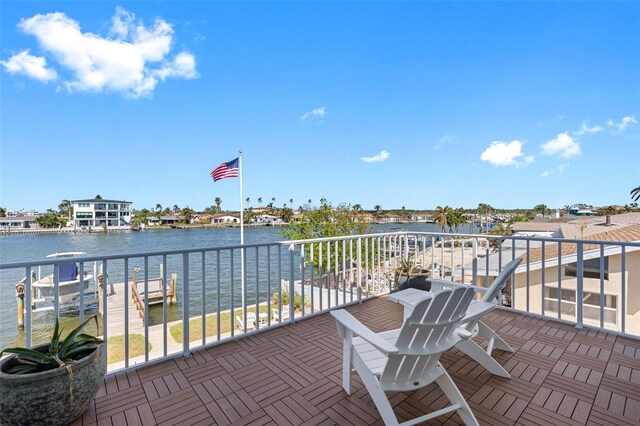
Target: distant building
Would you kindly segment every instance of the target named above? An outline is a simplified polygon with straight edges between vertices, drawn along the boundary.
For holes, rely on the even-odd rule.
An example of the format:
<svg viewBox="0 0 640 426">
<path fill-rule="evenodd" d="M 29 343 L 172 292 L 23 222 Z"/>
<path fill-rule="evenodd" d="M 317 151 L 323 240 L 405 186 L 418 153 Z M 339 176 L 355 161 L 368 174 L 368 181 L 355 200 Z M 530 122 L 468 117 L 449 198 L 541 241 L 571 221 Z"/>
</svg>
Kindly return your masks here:
<svg viewBox="0 0 640 426">
<path fill-rule="evenodd" d="M 239 217 L 223 213 L 218 213 L 220 214 L 215 214 L 211 216 L 211 224 L 228 224 L 239 223 Z"/>
<path fill-rule="evenodd" d="M 10 217 L 4 217 L 0 218 L 0 229 L 4 229 L 8 228 L 15 229 L 36 228 L 40 227 L 39 226 L 36 221 L 37 216 L 12 216 Z"/>
<path fill-rule="evenodd" d="M 71 201 L 73 208 L 73 214 L 72 223 L 77 227 L 92 227 L 107 226 L 107 228 L 118 227 L 126 227 L 130 225 L 131 219 L 131 208 L 132 202 L 116 200 L 96 199 L 84 199 L 80 200 L 75 200 Z"/>
<path fill-rule="evenodd" d="M 592 216 L 595 214 L 592 207 L 584 205 L 575 205 L 569 208 L 569 214 L 577 216 Z"/>
</svg>

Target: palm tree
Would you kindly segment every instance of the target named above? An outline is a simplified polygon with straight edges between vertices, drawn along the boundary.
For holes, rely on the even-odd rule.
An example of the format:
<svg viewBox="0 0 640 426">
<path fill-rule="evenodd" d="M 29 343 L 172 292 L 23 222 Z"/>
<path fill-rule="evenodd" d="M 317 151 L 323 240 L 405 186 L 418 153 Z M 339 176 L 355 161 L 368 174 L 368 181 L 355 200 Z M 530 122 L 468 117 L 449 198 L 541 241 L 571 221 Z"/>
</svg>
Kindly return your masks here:
<svg viewBox="0 0 640 426">
<path fill-rule="evenodd" d="M 374 215 L 377 219 L 380 215 L 381 206 L 378 204 L 374 206 Z"/>
<path fill-rule="evenodd" d="M 158 203 L 157 203 L 155 207 L 155 215 L 156 217 L 160 217 L 162 210 L 162 205 Z"/>
<path fill-rule="evenodd" d="M 488 216 L 494 209 L 489 204 L 485 203 L 480 203 L 477 209 L 479 214 L 484 214 L 485 218 L 486 230 L 487 233 L 488 231 Z"/>
<path fill-rule="evenodd" d="M 67 213 L 68 215 L 68 220 L 71 221 L 72 205 L 71 201 L 64 199 L 66 200 L 62 200 L 58 207 L 59 209 L 61 214 Z"/>
<path fill-rule="evenodd" d="M 221 211 L 221 207 L 220 209 L 221 203 L 221 199 L 220 197 L 216 197 L 214 201 L 216 205 L 216 209 L 218 213 Z"/>
<path fill-rule="evenodd" d="M 464 208 L 458 208 L 456 209 L 450 209 L 446 214 L 446 221 L 451 231 L 452 227 L 456 234 L 459 232 L 460 225 L 462 225 L 465 221 L 465 217 L 463 216 Z"/>
<path fill-rule="evenodd" d="M 95 196 L 95 199 L 98 200 L 102 200 L 102 196 L 98 194 L 98 195 Z"/>
<path fill-rule="evenodd" d="M 250 197 L 247 197 L 245 200 L 248 205 L 250 205 Z"/>
<path fill-rule="evenodd" d="M 289 198 L 291 199 L 289 201 L 291 206 L 293 207 L 294 202 L 293 198 Z"/>
<path fill-rule="evenodd" d="M 174 204 L 172 209 L 175 214 L 177 214 L 181 212 L 181 210 L 177 204 Z"/>
<path fill-rule="evenodd" d="M 638 201 L 640 198 L 640 186 L 639 186 L 630 191 L 630 195 L 631 193 L 631 197 L 634 201 Z"/>
<path fill-rule="evenodd" d="M 195 213 L 196 212 L 187 206 L 185 206 L 182 210 L 183 219 L 184 223 L 190 223 Z"/>
<path fill-rule="evenodd" d="M 440 207 L 442 206 L 437 206 L 435 211 L 433 215 L 435 221 L 442 230 L 443 234 L 448 224 L 448 216 L 452 210 L 452 208 L 448 206 Z"/>
<path fill-rule="evenodd" d="M 547 205 L 543 204 L 539 204 L 535 206 L 534 207 L 534 211 L 540 211 L 543 217 L 544 217 L 549 209 Z"/>
<path fill-rule="evenodd" d="M 354 204 L 352 208 L 354 211 L 358 212 L 362 210 L 362 208 L 360 204 Z"/>
</svg>

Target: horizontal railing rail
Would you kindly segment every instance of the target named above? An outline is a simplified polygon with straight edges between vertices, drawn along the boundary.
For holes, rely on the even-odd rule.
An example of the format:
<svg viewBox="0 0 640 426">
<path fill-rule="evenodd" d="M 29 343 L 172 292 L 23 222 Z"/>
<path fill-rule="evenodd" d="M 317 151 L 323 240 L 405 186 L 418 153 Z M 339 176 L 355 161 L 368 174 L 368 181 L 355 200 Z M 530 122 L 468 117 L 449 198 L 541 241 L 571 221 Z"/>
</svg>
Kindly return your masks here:
<svg viewBox="0 0 640 426">
<path fill-rule="evenodd" d="M 44 342 L 57 317 L 68 330 L 88 315 L 99 314 L 100 330 L 94 330 L 106 340 L 110 372 L 172 356 L 188 355 L 194 348 L 216 344 L 300 320 L 408 286 L 426 286 L 430 277 L 487 286 L 510 260 L 520 257 L 523 261 L 511 278 L 502 298 L 503 308 L 568 322 L 580 328 L 586 325 L 631 336 L 640 335 L 640 242 L 625 242 L 479 234 L 412 232 L 404 231 L 264 243 L 45 260 L 0 264 L 0 278 L 4 287 L 18 283 L 15 303 L 16 327 L 0 329 L 0 349 L 17 343 L 30 347 Z M 78 273 L 73 280 L 61 272 L 71 261 L 77 265 Z M 3 308 L 3 316 L 12 310 Z"/>
</svg>

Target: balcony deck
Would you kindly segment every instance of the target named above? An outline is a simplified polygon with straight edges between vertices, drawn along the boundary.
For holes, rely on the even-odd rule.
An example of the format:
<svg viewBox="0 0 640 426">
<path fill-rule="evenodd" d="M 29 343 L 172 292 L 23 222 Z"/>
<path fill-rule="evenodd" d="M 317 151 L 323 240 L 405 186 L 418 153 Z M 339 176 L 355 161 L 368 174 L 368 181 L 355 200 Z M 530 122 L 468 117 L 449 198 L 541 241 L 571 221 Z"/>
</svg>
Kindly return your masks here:
<svg viewBox="0 0 640 426">
<path fill-rule="evenodd" d="M 246 425 L 333 424 L 344 425 L 383 424 L 376 409 L 357 375 L 352 382 L 354 393 L 348 397 L 341 387 L 341 346 L 333 318 L 325 314 L 197 352 L 188 358 L 172 360 L 107 377 L 92 405 L 76 425 L 188 425 L 231 424 Z M 640 341 L 586 328 L 580 330 L 565 324 L 497 309 L 485 318 L 485 322 L 503 336 L 514 349 L 514 353 L 495 351 L 494 355 L 512 375 L 511 380 L 493 376 L 454 348 L 442 357 L 442 362 L 466 398 L 480 423 L 495 425 L 579 425 L 637 425 L 640 421 Z M 417 391 L 391 395 L 395 411 L 400 420 L 442 408 L 447 402 L 439 388 L 432 385 Z M 347 309 L 375 331 L 399 327 L 402 320 L 402 307 L 380 297 Z M 456 424 L 461 422 L 457 414 L 437 418 L 432 424 Z"/>
</svg>

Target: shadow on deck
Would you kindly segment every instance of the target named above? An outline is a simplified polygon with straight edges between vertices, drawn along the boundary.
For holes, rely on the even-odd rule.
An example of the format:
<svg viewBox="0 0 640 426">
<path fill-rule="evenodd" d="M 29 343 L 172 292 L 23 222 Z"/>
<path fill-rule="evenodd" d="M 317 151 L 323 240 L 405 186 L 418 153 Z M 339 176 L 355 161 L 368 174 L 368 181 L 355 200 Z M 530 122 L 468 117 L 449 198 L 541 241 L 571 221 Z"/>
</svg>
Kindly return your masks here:
<svg viewBox="0 0 640 426">
<path fill-rule="evenodd" d="M 75 424 L 80 425 L 192 425 L 229 424 L 246 425 L 383 424 L 376 409 L 357 375 L 352 380 L 353 395 L 347 396 L 341 386 L 341 342 L 338 337 L 334 320 L 325 314 L 228 343 L 195 352 L 188 358 L 172 360 L 107 377 L 93 404 Z M 483 319 L 515 349 L 514 354 L 494 350 L 494 355 L 512 375 L 511 380 L 493 376 L 454 348 L 442 356 L 442 362 L 466 398 L 481 424 L 503 425 L 565 425 L 594 424 L 637 425 L 640 421 L 640 341 L 586 328 L 579 330 L 568 325 L 498 309 Z M 448 402 L 438 387 L 432 385 L 416 391 L 391 395 L 395 411 L 400 421 L 444 407 Z M 402 307 L 381 297 L 347 309 L 374 331 L 400 327 L 402 319 Z M 457 413 L 435 419 L 432 424 L 461 424 Z"/>
</svg>

